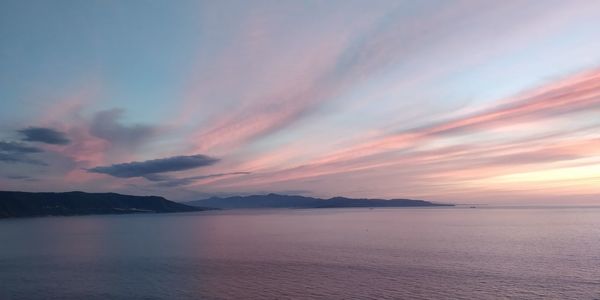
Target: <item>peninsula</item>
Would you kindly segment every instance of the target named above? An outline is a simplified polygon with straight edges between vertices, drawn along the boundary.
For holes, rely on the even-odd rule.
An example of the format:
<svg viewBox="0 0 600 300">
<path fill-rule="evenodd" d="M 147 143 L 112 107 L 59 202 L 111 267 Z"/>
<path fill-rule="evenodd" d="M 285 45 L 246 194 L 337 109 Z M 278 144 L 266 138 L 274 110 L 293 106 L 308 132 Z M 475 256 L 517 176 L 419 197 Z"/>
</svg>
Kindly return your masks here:
<svg viewBox="0 0 600 300">
<path fill-rule="evenodd" d="M 88 193 L 76 191 L 72 192 L 56 193 L 40 193 L 5 191 L 0 191 L 0 218 L 21 217 L 50 216 L 90 215 L 95 214 L 120 214 L 143 213 L 161 213 L 201 211 L 207 209 L 187 205 L 171 201 L 161 197 L 155 196 L 137 196 L 125 195 L 114 193 Z"/>
</svg>

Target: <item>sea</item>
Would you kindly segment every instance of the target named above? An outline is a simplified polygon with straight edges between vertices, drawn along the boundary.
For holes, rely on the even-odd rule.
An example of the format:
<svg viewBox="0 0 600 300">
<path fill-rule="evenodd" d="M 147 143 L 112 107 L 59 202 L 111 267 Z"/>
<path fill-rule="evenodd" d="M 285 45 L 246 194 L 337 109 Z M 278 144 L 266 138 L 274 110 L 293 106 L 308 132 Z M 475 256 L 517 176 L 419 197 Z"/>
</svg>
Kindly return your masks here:
<svg viewBox="0 0 600 300">
<path fill-rule="evenodd" d="M 428 208 L 386 208 L 231 210 L 190 213 L 49 217 L 0 220 L 0 299 L 347 299 L 600 299 L 600 207 L 432 207 Z"/>
</svg>

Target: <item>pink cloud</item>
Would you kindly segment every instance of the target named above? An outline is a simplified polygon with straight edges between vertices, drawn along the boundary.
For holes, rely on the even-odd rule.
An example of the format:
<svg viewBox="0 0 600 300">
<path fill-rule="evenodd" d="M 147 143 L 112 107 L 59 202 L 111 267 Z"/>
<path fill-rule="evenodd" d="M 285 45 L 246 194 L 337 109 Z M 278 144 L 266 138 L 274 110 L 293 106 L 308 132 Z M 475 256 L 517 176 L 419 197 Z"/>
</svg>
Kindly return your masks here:
<svg viewBox="0 0 600 300">
<path fill-rule="evenodd" d="M 441 193 L 449 189 L 459 189 L 465 180 L 516 173 L 524 171 L 557 167 L 557 163 L 564 165 L 576 164 L 581 159 L 600 156 L 600 137 L 592 133 L 586 135 L 570 136 L 570 131 L 562 132 L 547 127 L 548 133 L 537 138 L 531 137 L 514 140 L 505 136 L 491 142 L 463 139 L 473 133 L 483 132 L 520 124 L 525 132 L 530 122 L 549 120 L 561 115 L 587 113 L 600 108 L 600 70 L 594 70 L 551 83 L 523 96 L 518 96 L 510 100 L 500 100 L 498 105 L 463 117 L 386 136 L 375 138 L 368 142 L 357 144 L 339 152 L 318 157 L 303 165 L 246 176 L 242 181 L 235 178 L 213 180 L 213 186 L 223 188 L 248 187 L 300 182 L 310 178 L 330 178 L 335 175 L 343 182 L 355 174 L 360 177 L 370 173 L 383 174 L 420 185 L 428 180 L 438 182 L 442 187 L 435 187 L 429 194 Z M 456 137 L 462 144 L 447 146 L 432 150 L 420 150 L 431 143 L 449 137 Z M 271 163 L 267 156 L 253 164 L 257 168 Z M 277 154 L 287 158 L 294 150 L 289 150 Z M 394 177 L 398 170 L 402 170 L 402 177 Z M 591 128 L 597 128 L 600 124 L 594 124 Z"/>
</svg>

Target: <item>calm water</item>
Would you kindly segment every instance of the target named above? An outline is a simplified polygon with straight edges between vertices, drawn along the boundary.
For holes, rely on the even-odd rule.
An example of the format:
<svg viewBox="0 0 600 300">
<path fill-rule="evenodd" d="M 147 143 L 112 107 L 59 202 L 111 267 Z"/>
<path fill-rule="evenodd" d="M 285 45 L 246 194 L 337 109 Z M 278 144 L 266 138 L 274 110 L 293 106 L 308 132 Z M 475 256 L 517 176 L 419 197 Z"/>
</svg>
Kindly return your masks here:
<svg viewBox="0 0 600 300">
<path fill-rule="evenodd" d="M 423 208 L 417 209 L 345 209 L 212 212 L 208 213 L 40 218 L 0 221 L 0 299 L 349 299 L 600 299 L 600 208 L 523 208 L 507 209 Z"/>
</svg>

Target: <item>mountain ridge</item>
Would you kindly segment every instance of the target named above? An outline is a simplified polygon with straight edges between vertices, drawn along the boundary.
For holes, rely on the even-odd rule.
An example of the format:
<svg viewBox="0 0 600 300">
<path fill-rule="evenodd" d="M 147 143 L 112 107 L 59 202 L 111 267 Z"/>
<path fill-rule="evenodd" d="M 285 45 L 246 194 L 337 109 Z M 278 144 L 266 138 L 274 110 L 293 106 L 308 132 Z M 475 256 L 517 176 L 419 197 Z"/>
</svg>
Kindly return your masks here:
<svg viewBox="0 0 600 300">
<path fill-rule="evenodd" d="M 450 204 L 435 203 L 423 200 L 403 199 L 381 199 L 359 198 L 351 198 L 338 196 L 326 199 L 296 195 L 286 195 L 271 193 L 264 195 L 236 196 L 226 197 L 212 197 L 207 199 L 184 202 L 186 205 L 211 207 L 223 209 L 236 209 L 241 208 L 245 209 L 258 208 L 333 208 L 356 207 L 419 207 L 442 206 L 454 206 Z"/>
</svg>

